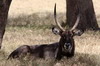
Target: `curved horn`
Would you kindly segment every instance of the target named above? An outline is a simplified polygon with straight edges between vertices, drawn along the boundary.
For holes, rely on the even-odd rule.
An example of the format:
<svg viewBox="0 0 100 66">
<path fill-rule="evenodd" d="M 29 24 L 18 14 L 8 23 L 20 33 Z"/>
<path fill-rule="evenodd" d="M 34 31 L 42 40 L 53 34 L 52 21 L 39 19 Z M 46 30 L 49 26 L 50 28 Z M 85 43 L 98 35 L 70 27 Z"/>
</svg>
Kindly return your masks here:
<svg viewBox="0 0 100 66">
<path fill-rule="evenodd" d="M 77 17 L 77 19 L 74 25 L 71 29 L 70 31 L 72 31 L 78 26 L 80 19 L 80 13 Z"/>
<path fill-rule="evenodd" d="M 63 31 L 65 31 L 61 25 L 57 22 L 56 15 L 56 4 L 55 2 L 54 13 L 54 18 L 56 23 L 60 30 L 61 29 Z"/>
</svg>

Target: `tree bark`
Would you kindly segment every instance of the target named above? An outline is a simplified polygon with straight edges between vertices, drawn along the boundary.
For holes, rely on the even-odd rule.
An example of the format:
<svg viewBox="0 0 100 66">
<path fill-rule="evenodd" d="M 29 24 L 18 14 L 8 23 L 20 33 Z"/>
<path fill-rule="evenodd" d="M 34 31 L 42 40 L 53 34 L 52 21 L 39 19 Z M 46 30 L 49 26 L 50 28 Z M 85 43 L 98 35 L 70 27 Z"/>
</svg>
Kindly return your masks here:
<svg viewBox="0 0 100 66">
<path fill-rule="evenodd" d="M 67 18 L 67 25 L 68 23 L 69 27 L 71 27 L 75 24 L 75 20 L 76 20 L 78 14 L 80 13 L 81 15 L 80 21 L 77 27 L 77 29 L 84 30 L 88 29 L 97 30 L 99 27 L 97 23 L 96 16 L 94 10 L 93 4 L 92 0 L 66 0 L 66 4 L 67 8 L 66 6 L 67 12 L 66 16 Z"/>
<path fill-rule="evenodd" d="M 3 36 L 5 32 L 5 29 L 7 21 L 8 13 L 10 5 L 12 0 L 0 0 L 0 48 L 1 50 Z"/>
</svg>

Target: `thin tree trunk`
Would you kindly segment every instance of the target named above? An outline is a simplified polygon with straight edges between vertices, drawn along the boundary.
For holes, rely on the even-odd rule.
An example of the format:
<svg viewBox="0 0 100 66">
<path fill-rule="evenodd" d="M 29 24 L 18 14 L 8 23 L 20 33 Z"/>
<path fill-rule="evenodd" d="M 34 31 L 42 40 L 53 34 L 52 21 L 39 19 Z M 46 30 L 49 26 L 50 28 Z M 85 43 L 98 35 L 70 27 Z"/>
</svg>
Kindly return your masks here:
<svg viewBox="0 0 100 66">
<path fill-rule="evenodd" d="M 97 30 L 99 27 L 97 23 L 96 17 L 95 14 L 92 0 L 66 0 L 67 8 L 66 6 L 67 10 L 67 15 L 66 13 L 67 21 L 67 25 L 68 23 L 69 27 L 71 27 L 75 24 L 75 20 L 76 20 L 78 14 L 80 13 L 81 14 L 81 18 L 78 27 L 77 25 L 77 29 L 86 30 L 86 29 L 90 29 Z"/>
<path fill-rule="evenodd" d="M 0 0 L 0 48 L 1 50 L 3 36 L 4 34 L 7 21 L 8 13 L 10 5 L 12 0 Z"/>
</svg>

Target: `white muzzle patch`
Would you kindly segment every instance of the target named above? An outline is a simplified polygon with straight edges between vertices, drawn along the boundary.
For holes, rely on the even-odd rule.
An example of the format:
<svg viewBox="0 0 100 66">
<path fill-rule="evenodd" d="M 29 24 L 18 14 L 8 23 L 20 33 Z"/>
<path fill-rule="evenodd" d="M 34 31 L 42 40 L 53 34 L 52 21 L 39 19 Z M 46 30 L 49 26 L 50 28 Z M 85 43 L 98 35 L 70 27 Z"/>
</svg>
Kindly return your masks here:
<svg viewBox="0 0 100 66">
<path fill-rule="evenodd" d="M 72 48 L 72 45 L 69 43 L 65 43 L 64 46 L 64 51 L 67 52 L 71 52 Z"/>
</svg>

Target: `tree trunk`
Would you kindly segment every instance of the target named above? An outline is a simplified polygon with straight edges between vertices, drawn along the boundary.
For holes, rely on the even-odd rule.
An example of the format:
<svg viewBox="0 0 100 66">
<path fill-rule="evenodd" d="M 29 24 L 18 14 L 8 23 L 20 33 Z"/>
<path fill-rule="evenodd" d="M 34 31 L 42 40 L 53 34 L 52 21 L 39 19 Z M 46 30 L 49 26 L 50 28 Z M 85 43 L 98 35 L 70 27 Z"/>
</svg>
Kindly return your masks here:
<svg viewBox="0 0 100 66">
<path fill-rule="evenodd" d="M 66 2 L 67 8 L 66 6 L 67 10 L 67 15 L 66 13 L 67 21 L 67 25 L 68 23 L 69 27 L 71 27 L 75 24 L 75 20 L 76 20 L 78 14 L 80 13 L 81 14 L 81 18 L 79 23 L 77 27 L 77 29 L 86 30 L 86 29 L 90 29 L 97 30 L 99 27 L 97 23 L 96 17 L 95 14 L 92 0 L 66 0 Z"/>
<path fill-rule="evenodd" d="M 1 50 L 3 36 L 4 34 L 7 21 L 8 14 L 9 8 L 10 5 L 12 0 L 0 0 L 0 48 Z"/>
</svg>

